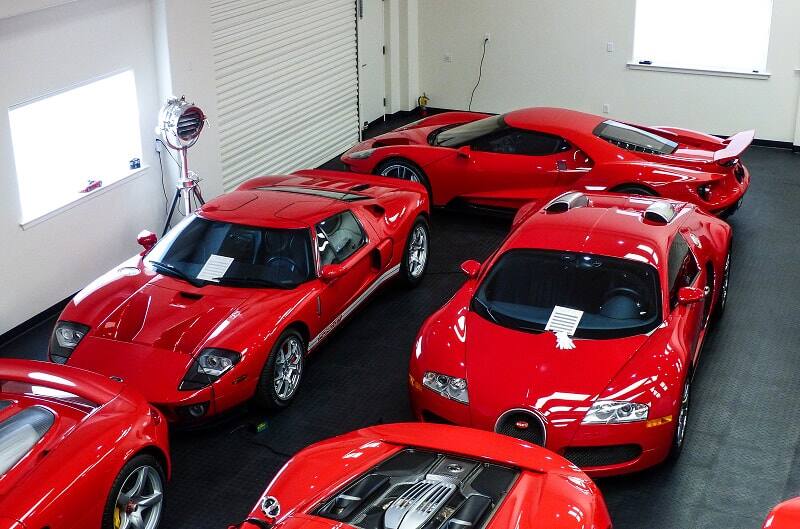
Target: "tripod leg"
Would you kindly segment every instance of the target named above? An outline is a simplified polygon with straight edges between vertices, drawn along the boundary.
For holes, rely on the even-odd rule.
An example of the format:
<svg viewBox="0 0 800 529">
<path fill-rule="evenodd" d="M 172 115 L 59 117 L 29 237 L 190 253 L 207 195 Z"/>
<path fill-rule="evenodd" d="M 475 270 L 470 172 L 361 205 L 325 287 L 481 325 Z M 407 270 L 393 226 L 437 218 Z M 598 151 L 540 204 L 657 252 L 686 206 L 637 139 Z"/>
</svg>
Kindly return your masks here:
<svg viewBox="0 0 800 529">
<path fill-rule="evenodd" d="M 176 189 L 174 197 L 167 217 L 162 234 L 162 238 L 166 234 L 170 226 L 171 222 L 173 216 L 178 203 L 181 197 L 181 189 Z"/>
<path fill-rule="evenodd" d="M 205 204 L 204 200 L 197 185 L 195 185 L 192 189 L 193 192 L 198 201 L 201 206 Z"/>
</svg>

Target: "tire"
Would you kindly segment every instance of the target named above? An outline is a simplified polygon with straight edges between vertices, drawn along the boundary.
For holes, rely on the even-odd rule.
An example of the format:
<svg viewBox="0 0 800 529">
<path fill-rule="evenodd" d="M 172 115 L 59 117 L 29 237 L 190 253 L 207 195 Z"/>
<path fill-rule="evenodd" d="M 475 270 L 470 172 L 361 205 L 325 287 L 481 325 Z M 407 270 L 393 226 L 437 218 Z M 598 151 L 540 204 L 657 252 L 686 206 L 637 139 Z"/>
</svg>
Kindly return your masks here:
<svg viewBox="0 0 800 529">
<path fill-rule="evenodd" d="M 723 315 L 727 304 L 727 300 L 729 289 L 729 283 L 732 249 L 732 241 L 726 257 L 720 285 L 720 291 L 713 314 L 714 319 L 718 321 Z"/>
<path fill-rule="evenodd" d="M 266 409 L 281 409 L 287 407 L 296 396 L 301 383 L 305 365 L 307 346 L 302 336 L 297 330 L 291 328 L 286 330 L 278 337 L 262 370 L 254 398 L 255 403 L 260 407 Z"/>
<path fill-rule="evenodd" d="M 128 461 L 116 477 L 106 502 L 102 522 L 102 529 L 131 529 L 135 528 L 154 529 L 158 527 L 162 513 L 164 485 L 166 481 L 164 469 L 156 458 L 148 454 L 139 454 Z"/>
<path fill-rule="evenodd" d="M 428 179 L 424 172 L 414 163 L 404 159 L 394 158 L 381 162 L 375 169 L 374 174 L 395 178 L 413 181 L 421 184 L 428 190 L 429 198 L 432 202 L 432 190 Z"/>
<path fill-rule="evenodd" d="M 687 373 L 682 390 L 678 410 L 675 416 L 675 429 L 668 458 L 668 461 L 673 462 L 677 460 L 681 453 L 684 446 L 691 400 L 691 373 Z"/>
<path fill-rule="evenodd" d="M 417 286 L 423 279 L 429 261 L 430 245 L 430 229 L 427 221 L 423 216 L 419 216 L 415 221 L 410 231 L 406 241 L 400 268 L 400 274 L 404 284 L 410 288 Z"/>
<path fill-rule="evenodd" d="M 657 193 L 650 189 L 646 187 L 633 184 L 626 184 L 618 187 L 612 190 L 613 193 L 657 197 Z"/>
</svg>

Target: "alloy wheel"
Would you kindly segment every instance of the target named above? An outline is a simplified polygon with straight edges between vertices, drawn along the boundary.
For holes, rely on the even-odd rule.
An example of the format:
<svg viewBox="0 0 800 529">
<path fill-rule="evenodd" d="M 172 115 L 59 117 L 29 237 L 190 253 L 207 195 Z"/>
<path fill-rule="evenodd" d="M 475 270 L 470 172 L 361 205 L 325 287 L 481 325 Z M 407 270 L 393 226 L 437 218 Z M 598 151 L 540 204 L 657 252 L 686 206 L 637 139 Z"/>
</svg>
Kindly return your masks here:
<svg viewBox="0 0 800 529">
<path fill-rule="evenodd" d="M 426 229 L 422 224 L 417 224 L 413 230 L 408 250 L 408 261 L 407 266 L 409 275 L 415 280 L 424 272 L 428 254 L 428 235 Z"/>
<path fill-rule="evenodd" d="M 303 350 L 298 338 L 295 336 L 289 336 L 281 345 L 277 352 L 277 356 L 275 360 L 274 377 L 274 386 L 275 394 L 282 400 L 289 400 L 297 390 L 302 372 Z"/>
<path fill-rule="evenodd" d="M 421 183 L 420 177 L 412 168 L 407 165 L 397 163 L 399 164 L 392 164 L 388 165 L 381 170 L 380 175 L 420 183 Z"/>
<path fill-rule="evenodd" d="M 163 499 L 163 484 L 159 472 L 151 466 L 141 466 L 132 471 L 125 479 L 116 500 L 116 506 L 114 512 L 114 529 L 155 529 L 159 523 Z"/>
</svg>

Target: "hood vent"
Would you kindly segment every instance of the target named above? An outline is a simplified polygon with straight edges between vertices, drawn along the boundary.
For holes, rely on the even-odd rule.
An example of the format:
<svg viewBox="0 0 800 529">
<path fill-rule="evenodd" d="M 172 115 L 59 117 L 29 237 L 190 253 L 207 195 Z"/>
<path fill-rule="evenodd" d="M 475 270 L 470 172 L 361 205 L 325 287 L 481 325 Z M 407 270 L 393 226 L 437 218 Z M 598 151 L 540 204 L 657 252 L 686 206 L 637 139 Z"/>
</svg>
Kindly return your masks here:
<svg viewBox="0 0 800 529">
<path fill-rule="evenodd" d="M 577 191 L 573 191 L 561 195 L 549 202 L 543 209 L 548 213 L 562 213 L 578 207 L 587 207 L 589 204 L 589 198 L 584 194 Z"/>
</svg>

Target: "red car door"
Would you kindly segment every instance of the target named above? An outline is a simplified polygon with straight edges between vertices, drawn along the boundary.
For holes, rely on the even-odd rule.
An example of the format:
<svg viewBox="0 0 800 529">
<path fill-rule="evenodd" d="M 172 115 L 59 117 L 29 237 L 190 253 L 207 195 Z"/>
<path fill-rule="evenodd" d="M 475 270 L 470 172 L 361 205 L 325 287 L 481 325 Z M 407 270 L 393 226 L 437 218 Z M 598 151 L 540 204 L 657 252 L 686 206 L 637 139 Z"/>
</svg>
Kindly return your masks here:
<svg viewBox="0 0 800 529">
<path fill-rule="evenodd" d="M 707 287 L 707 275 L 699 264 L 696 256 L 691 249 L 692 240 L 687 233 L 680 233 L 675 236 L 670 248 L 668 270 L 670 281 L 670 308 L 677 317 L 675 321 L 684 343 L 689 347 L 692 363 L 694 365 L 699 354 L 699 348 L 705 329 L 707 310 L 707 305 L 711 303 L 710 291 Z M 678 299 L 678 291 L 684 287 L 693 287 L 704 291 L 705 295 L 702 301 L 688 304 L 679 304 Z"/>
<path fill-rule="evenodd" d="M 442 162 L 449 165 L 448 170 L 453 187 L 457 189 L 454 194 L 472 203 L 492 207 L 517 208 L 530 201 L 548 199 L 562 189 L 559 172 L 567 169 L 566 161 L 571 147 L 566 141 L 559 137 L 527 130 L 505 128 L 469 142 L 468 146 L 461 147 L 457 155 Z"/>
<path fill-rule="evenodd" d="M 316 227 L 316 241 L 321 268 L 331 264 L 338 268 L 336 277 L 322 278 L 323 288 L 319 302 L 321 322 L 323 328 L 354 307 L 355 302 L 362 293 L 376 278 L 378 271 L 374 266 L 371 251 L 375 242 L 370 241 L 362 225 L 351 211 L 347 210 L 320 222 Z"/>
</svg>

